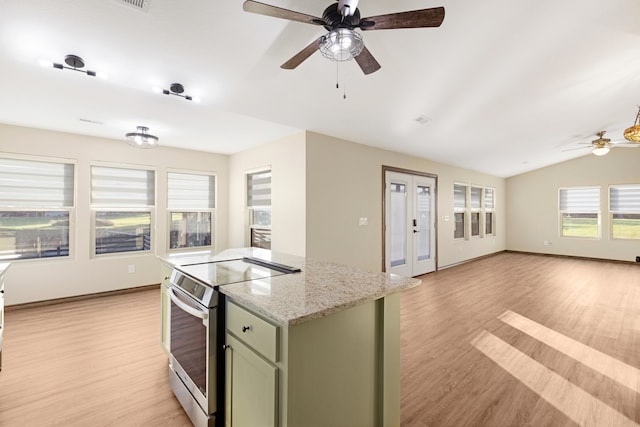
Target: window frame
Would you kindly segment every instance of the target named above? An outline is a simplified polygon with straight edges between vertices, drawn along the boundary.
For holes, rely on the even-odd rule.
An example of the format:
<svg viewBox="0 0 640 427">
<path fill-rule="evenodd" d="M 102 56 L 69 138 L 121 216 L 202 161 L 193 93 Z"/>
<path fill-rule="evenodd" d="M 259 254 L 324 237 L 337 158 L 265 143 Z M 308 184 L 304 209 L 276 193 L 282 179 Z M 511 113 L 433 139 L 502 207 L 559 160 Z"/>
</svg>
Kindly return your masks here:
<svg viewBox="0 0 640 427">
<path fill-rule="evenodd" d="M 468 218 L 469 196 L 469 185 L 465 183 L 454 182 L 453 195 L 454 229 L 454 241 L 459 241 L 468 240 L 468 235 L 467 228 Z M 456 187 L 460 187 L 464 188 L 465 199 L 464 202 L 464 206 L 456 206 Z M 457 216 L 462 214 L 462 236 L 456 236 L 457 224 Z"/>
<path fill-rule="evenodd" d="M 470 238 L 478 238 L 484 236 L 483 227 L 482 213 L 484 204 L 484 187 L 472 184 L 468 186 L 469 195 L 468 199 L 469 221 L 469 232 Z M 474 189 L 479 191 L 479 196 L 478 205 L 474 207 Z M 477 216 L 477 233 L 474 234 L 474 220 Z"/>
<path fill-rule="evenodd" d="M 253 169 L 245 172 L 245 193 L 246 217 L 246 226 L 248 231 L 247 236 L 247 246 L 252 247 L 260 247 L 262 246 L 254 246 L 253 237 L 255 233 L 261 231 L 266 232 L 269 236 L 269 241 L 268 248 L 263 247 L 265 249 L 271 249 L 272 216 L 273 172 L 271 165 L 259 168 Z M 264 205 L 260 204 L 256 205 L 250 205 L 250 191 L 249 187 L 250 181 L 250 176 L 261 174 L 269 172 L 269 205 Z M 256 211 L 265 211 L 269 212 L 270 224 L 267 226 L 254 223 L 254 215 Z"/>
<path fill-rule="evenodd" d="M 71 188 L 72 202 L 69 206 L 57 207 L 12 206 L 0 206 L 0 212 L 67 212 L 68 216 L 67 238 L 68 240 L 68 251 L 66 255 L 61 255 L 45 257 L 36 257 L 22 258 L 18 256 L 7 255 L 6 257 L 0 257 L 0 262 L 60 262 L 64 262 L 75 259 L 77 247 L 76 240 L 76 225 L 78 181 L 78 173 L 77 160 L 73 159 L 65 158 L 19 154 L 0 152 L 0 157 L 6 159 L 28 162 L 35 162 L 50 163 L 70 165 L 73 169 L 72 190 Z"/>
<path fill-rule="evenodd" d="M 166 250 L 172 253 L 208 250 L 215 251 L 215 239 L 217 235 L 217 217 L 218 195 L 218 178 L 217 173 L 208 171 L 201 171 L 178 169 L 168 169 L 166 175 L 167 204 L 166 235 Z M 195 175 L 212 177 L 214 181 L 213 198 L 213 207 L 207 208 L 187 208 L 183 209 L 170 207 L 169 189 L 170 173 L 189 175 Z M 171 248 L 171 235 L 172 215 L 175 213 L 211 213 L 210 228 L 210 244 L 201 246 Z"/>
<path fill-rule="evenodd" d="M 151 166 L 119 163 L 91 162 L 89 165 L 89 176 L 92 181 L 93 177 L 92 167 L 123 169 L 130 170 L 144 171 L 153 173 L 153 205 L 122 205 L 106 206 L 94 204 L 92 195 L 94 187 L 92 182 L 90 183 L 89 190 L 90 198 L 89 205 L 91 221 L 90 226 L 90 258 L 127 257 L 145 255 L 155 253 L 156 243 L 156 215 L 157 195 L 158 187 L 157 183 L 158 179 L 157 169 Z M 135 212 L 148 213 L 150 218 L 149 231 L 150 244 L 148 250 L 141 250 L 123 251 L 97 254 L 96 242 L 97 234 L 96 221 L 98 212 Z"/>
<path fill-rule="evenodd" d="M 495 227 L 495 202 L 496 192 L 495 188 L 491 187 L 484 187 L 483 190 L 482 200 L 483 202 L 483 228 L 483 236 L 496 236 Z M 486 195 L 488 191 L 491 191 L 492 195 L 491 199 L 492 203 L 490 207 L 487 204 L 487 199 Z M 491 230 L 489 233 L 486 226 L 491 225 Z M 490 221 L 487 221 L 487 216 L 490 215 Z"/>
<path fill-rule="evenodd" d="M 559 187 L 557 199 L 558 201 L 558 232 L 559 238 L 564 239 L 595 240 L 601 240 L 602 236 L 602 211 L 601 188 L 600 186 L 571 186 L 569 187 Z M 597 236 L 578 236 L 564 235 L 564 222 L 565 214 L 576 214 L 583 215 L 587 214 L 591 215 L 596 214 L 597 230 Z M 562 191 L 568 191 L 571 190 L 597 190 L 598 198 L 598 210 L 593 211 L 577 209 L 562 209 Z"/>
<path fill-rule="evenodd" d="M 609 237 L 613 240 L 625 241 L 629 241 L 640 240 L 640 237 L 637 238 L 633 237 L 614 237 L 614 215 L 636 215 L 640 218 L 640 206 L 636 211 L 635 209 L 627 210 L 614 210 L 612 207 L 612 189 L 622 189 L 629 188 L 636 189 L 640 190 L 640 184 L 613 184 L 608 186 L 607 192 L 608 200 L 609 222 Z M 640 205 L 640 201 L 638 204 Z"/>
</svg>

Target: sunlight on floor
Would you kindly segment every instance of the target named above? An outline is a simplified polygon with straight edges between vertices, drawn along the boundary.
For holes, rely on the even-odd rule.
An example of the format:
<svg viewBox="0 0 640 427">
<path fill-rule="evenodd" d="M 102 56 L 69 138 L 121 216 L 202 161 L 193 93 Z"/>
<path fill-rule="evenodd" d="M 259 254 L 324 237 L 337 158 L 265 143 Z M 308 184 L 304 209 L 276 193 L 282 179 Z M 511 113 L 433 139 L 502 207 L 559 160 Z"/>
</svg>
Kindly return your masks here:
<svg viewBox="0 0 640 427">
<path fill-rule="evenodd" d="M 637 393 L 639 390 L 640 370 L 579 342 L 509 310 L 497 318 L 513 327 L 543 343 L 610 378 Z"/>
<path fill-rule="evenodd" d="M 476 348 L 521 382 L 572 420 L 582 426 L 596 427 L 613 426 L 639 426 L 634 422 L 580 388 L 489 332 L 484 330 L 470 342 Z"/>
</svg>

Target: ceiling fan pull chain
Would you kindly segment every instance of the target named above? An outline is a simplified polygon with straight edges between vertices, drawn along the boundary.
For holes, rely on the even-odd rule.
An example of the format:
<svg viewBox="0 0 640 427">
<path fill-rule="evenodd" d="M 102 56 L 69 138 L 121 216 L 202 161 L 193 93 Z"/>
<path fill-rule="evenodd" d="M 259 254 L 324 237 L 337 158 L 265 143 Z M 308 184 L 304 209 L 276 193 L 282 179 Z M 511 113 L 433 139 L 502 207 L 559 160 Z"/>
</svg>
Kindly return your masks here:
<svg viewBox="0 0 640 427">
<path fill-rule="evenodd" d="M 339 89 L 339 63 L 340 62 L 336 61 L 336 89 Z"/>
</svg>

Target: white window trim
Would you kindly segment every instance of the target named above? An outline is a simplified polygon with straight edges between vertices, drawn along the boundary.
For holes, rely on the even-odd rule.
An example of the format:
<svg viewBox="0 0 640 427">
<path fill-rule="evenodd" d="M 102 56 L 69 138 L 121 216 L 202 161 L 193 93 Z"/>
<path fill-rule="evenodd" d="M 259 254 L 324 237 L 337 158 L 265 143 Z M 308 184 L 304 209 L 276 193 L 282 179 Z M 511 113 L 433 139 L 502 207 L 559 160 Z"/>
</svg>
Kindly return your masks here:
<svg viewBox="0 0 640 427">
<path fill-rule="evenodd" d="M 483 209 L 482 220 L 482 237 L 488 236 L 489 237 L 495 237 L 496 235 L 495 225 L 496 225 L 495 215 L 496 197 L 496 192 L 495 188 L 491 187 L 483 187 L 482 198 L 482 205 Z M 487 190 L 491 190 L 493 194 L 493 208 L 486 207 L 486 194 Z M 492 216 L 492 222 L 491 226 L 492 232 L 489 234 L 486 233 L 486 214 L 491 212 Z"/>
<path fill-rule="evenodd" d="M 484 232 L 483 228 L 484 222 L 483 218 L 484 206 L 484 187 L 480 185 L 470 184 L 467 189 L 468 193 L 468 200 L 469 224 L 469 238 L 474 239 L 480 238 L 484 237 Z M 479 189 L 480 191 L 480 207 L 472 207 L 471 204 L 472 188 Z M 473 214 L 478 213 L 478 234 L 473 236 L 473 229 L 472 222 Z"/>
<path fill-rule="evenodd" d="M 215 241 L 218 234 L 217 219 L 218 198 L 219 196 L 218 189 L 219 177 L 217 172 L 213 171 L 208 171 L 181 169 L 168 168 L 165 175 L 167 196 L 166 199 L 166 239 L 165 248 L 169 253 L 207 251 L 215 251 Z M 206 209 L 187 209 L 181 210 L 173 208 L 169 208 L 168 187 L 169 189 L 169 173 L 187 174 L 214 177 L 215 186 L 214 193 L 214 208 Z M 200 212 L 210 212 L 212 217 L 211 222 L 211 244 L 208 246 L 200 246 L 189 248 L 170 248 L 171 217 L 172 213 L 198 213 Z"/>
<path fill-rule="evenodd" d="M 466 183 L 458 182 L 454 182 L 453 212 L 454 212 L 453 218 L 454 224 L 454 233 L 456 228 L 455 219 L 456 214 L 461 213 L 463 214 L 464 228 L 462 237 L 454 237 L 454 242 L 459 242 L 469 240 L 470 232 L 470 217 L 468 211 L 470 203 L 469 198 L 470 184 Z M 465 207 L 455 207 L 455 187 L 457 186 L 465 187 Z"/>
<path fill-rule="evenodd" d="M 43 156 L 24 154 L 19 154 L 4 152 L 0 152 L 0 156 L 5 158 L 17 160 L 57 163 L 72 164 L 74 169 L 73 188 L 73 206 L 53 209 L 39 208 L 8 207 L 0 208 L 0 210 L 17 212 L 24 211 L 44 212 L 53 211 L 65 211 L 69 212 L 69 254 L 66 256 L 39 258 L 35 258 L 19 259 L 20 258 L 0 260 L 0 262 L 18 262 L 22 263 L 35 262 L 46 262 L 50 263 L 59 262 L 66 262 L 75 260 L 77 251 L 76 228 L 77 203 L 78 195 L 78 177 L 79 173 L 77 160 L 69 158 Z"/>
<path fill-rule="evenodd" d="M 558 219 L 558 237 L 561 239 L 592 240 L 602 240 L 602 196 L 601 192 L 602 190 L 600 186 L 569 186 L 567 187 L 559 187 L 557 195 Z M 599 209 L 597 212 L 593 212 L 569 210 L 561 210 L 560 201 L 561 190 L 570 190 L 572 189 L 598 189 L 599 197 Z M 577 236 L 563 236 L 563 213 L 590 213 L 597 214 L 597 236 L 594 237 L 590 236 L 583 237 Z"/>
<path fill-rule="evenodd" d="M 89 183 L 89 207 L 91 220 L 90 221 L 90 259 L 103 258 L 128 258 L 140 256 L 146 256 L 156 253 L 157 244 L 156 231 L 156 212 L 158 201 L 158 182 L 159 178 L 157 167 L 148 165 L 95 161 L 89 162 L 89 179 L 91 179 L 91 170 L 92 166 L 152 171 L 154 172 L 154 206 L 134 207 L 115 207 L 93 206 L 91 203 L 91 197 L 92 185 Z M 103 254 L 96 254 L 96 212 L 150 212 L 150 233 L 151 245 L 150 250 L 122 252 Z"/>
<path fill-rule="evenodd" d="M 265 165 L 265 166 L 249 169 L 244 171 L 244 192 L 245 214 L 245 228 L 248 232 L 245 235 L 245 246 L 250 247 L 251 245 L 251 231 L 255 228 L 272 230 L 272 222 L 270 226 L 253 225 L 253 210 L 257 209 L 260 210 L 268 210 L 272 212 L 272 207 L 273 199 L 270 205 L 258 206 L 248 206 L 248 176 L 250 175 L 268 171 L 271 172 L 271 184 L 273 184 L 273 170 L 271 165 Z M 270 190 L 274 190 L 272 186 Z M 271 194 L 273 197 L 273 192 Z"/>
<path fill-rule="evenodd" d="M 607 204 L 609 215 L 609 237 L 611 240 L 622 241 L 636 241 L 640 239 L 613 237 L 613 228 L 614 214 L 625 214 L 640 215 L 640 211 L 628 211 L 612 210 L 611 205 L 611 188 L 638 188 L 640 185 L 640 183 L 636 184 L 612 184 L 608 186 L 607 193 Z"/>
</svg>

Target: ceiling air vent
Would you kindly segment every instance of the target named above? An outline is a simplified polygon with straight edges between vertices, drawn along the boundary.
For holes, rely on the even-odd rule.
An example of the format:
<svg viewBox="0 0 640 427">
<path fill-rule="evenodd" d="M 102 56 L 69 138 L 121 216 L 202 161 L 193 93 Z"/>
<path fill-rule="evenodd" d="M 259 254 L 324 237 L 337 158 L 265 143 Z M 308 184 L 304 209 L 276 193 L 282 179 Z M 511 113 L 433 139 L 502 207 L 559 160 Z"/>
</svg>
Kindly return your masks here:
<svg viewBox="0 0 640 427">
<path fill-rule="evenodd" d="M 142 11 L 148 12 L 150 6 L 151 0 L 114 0 L 116 3 L 123 4 L 130 6 Z"/>
</svg>

